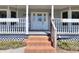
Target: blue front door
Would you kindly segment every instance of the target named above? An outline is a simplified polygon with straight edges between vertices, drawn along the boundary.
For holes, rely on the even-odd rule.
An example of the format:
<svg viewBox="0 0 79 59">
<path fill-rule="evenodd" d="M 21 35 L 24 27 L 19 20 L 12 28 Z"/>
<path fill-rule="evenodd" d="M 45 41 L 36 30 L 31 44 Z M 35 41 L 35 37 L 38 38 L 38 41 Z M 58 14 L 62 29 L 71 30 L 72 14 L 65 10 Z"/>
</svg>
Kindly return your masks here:
<svg viewBox="0 0 79 59">
<path fill-rule="evenodd" d="M 35 12 L 31 13 L 31 30 L 48 30 L 48 16 L 47 12 Z"/>
</svg>

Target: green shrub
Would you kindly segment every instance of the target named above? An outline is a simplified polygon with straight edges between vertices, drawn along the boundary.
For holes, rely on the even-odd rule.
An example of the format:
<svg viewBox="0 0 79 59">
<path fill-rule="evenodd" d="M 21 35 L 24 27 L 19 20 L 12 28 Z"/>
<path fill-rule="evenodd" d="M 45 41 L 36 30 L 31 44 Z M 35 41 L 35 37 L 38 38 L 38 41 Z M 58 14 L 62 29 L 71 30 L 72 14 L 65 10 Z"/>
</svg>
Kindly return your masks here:
<svg viewBox="0 0 79 59">
<path fill-rule="evenodd" d="M 58 40 L 58 43 L 57 43 L 59 47 L 66 50 L 70 50 L 79 51 L 79 41 L 75 40 L 65 40 L 61 41 L 63 40 Z"/>
<path fill-rule="evenodd" d="M 0 41 L 0 50 L 3 50 L 11 48 L 17 48 L 25 46 L 24 45 L 23 46 L 22 41 Z"/>
</svg>

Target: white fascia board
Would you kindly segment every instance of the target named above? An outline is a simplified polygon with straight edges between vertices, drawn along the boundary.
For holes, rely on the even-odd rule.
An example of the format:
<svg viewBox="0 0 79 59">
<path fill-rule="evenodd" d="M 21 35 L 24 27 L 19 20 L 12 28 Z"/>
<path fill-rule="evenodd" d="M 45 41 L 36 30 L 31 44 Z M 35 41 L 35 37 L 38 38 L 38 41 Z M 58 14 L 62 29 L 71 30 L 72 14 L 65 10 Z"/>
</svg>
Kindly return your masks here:
<svg viewBox="0 0 79 59">
<path fill-rule="evenodd" d="M 8 0 L 4 1 L 6 0 L 1 0 L 0 5 L 79 5 L 79 0 Z"/>
</svg>

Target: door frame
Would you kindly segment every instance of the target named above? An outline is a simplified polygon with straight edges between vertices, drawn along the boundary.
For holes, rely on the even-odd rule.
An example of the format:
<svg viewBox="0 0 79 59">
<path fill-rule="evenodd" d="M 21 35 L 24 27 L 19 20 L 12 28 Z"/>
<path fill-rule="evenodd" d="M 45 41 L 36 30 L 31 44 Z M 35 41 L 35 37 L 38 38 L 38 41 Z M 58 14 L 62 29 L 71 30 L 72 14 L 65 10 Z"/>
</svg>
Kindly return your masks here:
<svg viewBox="0 0 79 59">
<path fill-rule="evenodd" d="M 38 12 L 31 12 L 30 16 L 31 14 L 30 23 L 30 30 L 33 31 L 49 31 L 50 29 L 50 23 L 49 16 L 48 12 L 40 12 L 36 11 Z M 35 30 L 31 29 L 31 24 L 32 26 L 31 22 L 32 14 L 34 13 L 38 14 L 36 13 L 43 13 L 41 14 L 46 13 L 48 17 L 45 17 L 49 19 L 47 19 L 48 21 L 48 30 L 42 30 L 44 29 L 40 30 L 37 30 L 33 29 Z"/>
</svg>

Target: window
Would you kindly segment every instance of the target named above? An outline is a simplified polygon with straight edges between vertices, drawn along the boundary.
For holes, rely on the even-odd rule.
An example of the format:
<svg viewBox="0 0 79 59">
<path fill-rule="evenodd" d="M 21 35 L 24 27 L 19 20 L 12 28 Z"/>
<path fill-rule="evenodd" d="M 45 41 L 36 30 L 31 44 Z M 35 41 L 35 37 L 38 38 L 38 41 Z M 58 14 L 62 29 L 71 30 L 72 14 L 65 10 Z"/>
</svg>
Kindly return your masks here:
<svg viewBox="0 0 79 59">
<path fill-rule="evenodd" d="M 11 18 L 16 18 L 16 12 L 15 11 L 11 11 Z"/>
<path fill-rule="evenodd" d="M 72 19 L 79 19 L 79 11 L 72 11 Z"/>
<path fill-rule="evenodd" d="M 68 12 L 67 11 L 65 12 L 62 13 L 62 18 L 68 18 Z"/>
<path fill-rule="evenodd" d="M 0 18 L 6 18 L 7 16 L 7 12 L 5 11 L 0 11 Z"/>
</svg>

